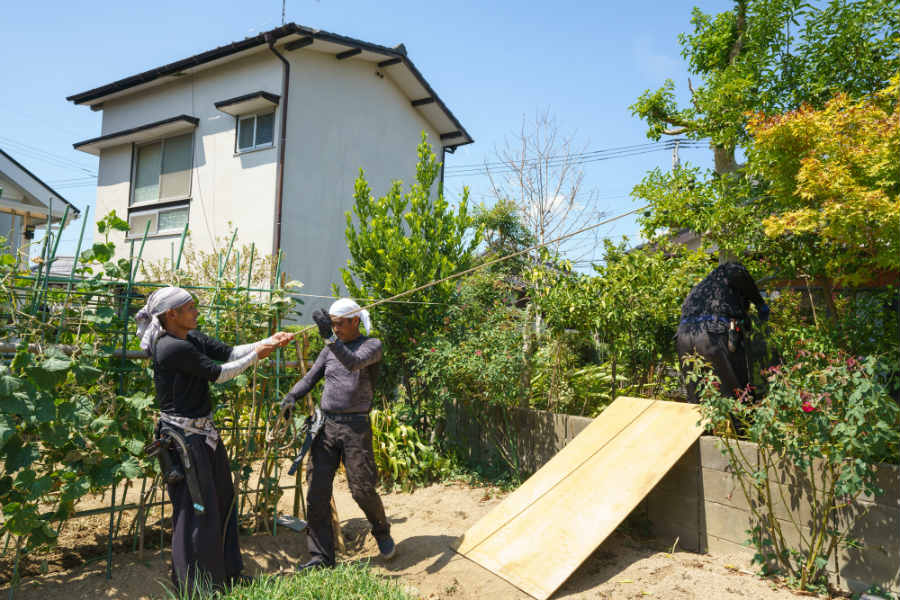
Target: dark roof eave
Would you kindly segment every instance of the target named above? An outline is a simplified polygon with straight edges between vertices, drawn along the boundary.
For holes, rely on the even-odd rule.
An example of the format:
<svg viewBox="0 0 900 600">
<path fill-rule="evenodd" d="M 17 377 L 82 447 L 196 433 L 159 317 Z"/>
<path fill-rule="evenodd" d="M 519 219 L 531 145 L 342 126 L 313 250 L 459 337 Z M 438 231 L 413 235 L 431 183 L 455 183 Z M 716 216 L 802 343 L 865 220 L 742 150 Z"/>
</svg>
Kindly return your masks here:
<svg viewBox="0 0 900 600">
<path fill-rule="evenodd" d="M 295 34 L 358 48 L 390 57 L 400 59 L 455 125 L 468 141 L 456 144 L 449 144 L 445 147 L 455 147 L 465 145 L 474 141 L 458 120 L 434 91 L 406 54 L 399 50 L 321 30 L 316 30 L 293 23 L 287 24 L 250 38 L 229 44 L 153 69 L 83 92 L 67 97 L 66 100 L 78 104 L 83 104 L 129 88 L 209 62 L 265 44 L 267 35 L 276 40 Z"/>
<path fill-rule="evenodd" d="M 219 109 L 234 105 L 235 104 L 256 98 L 262 98 L 276 105 L 280 103 L 280 96 L 278 95 L 263 91 L 258 91 L 214 103 L 215 108 Z"/>
<path fill-rule="evenodd" d="M 223 46 L 131 76 L 110 83 L 99 87 L 69 96 L 65 100 L 78 104 L 83 104 L 122 90 L 155 80 L 162 77 L 262 45 L 266 44 L 265 35 L 271 35 L 276 40 L 298 32 L 299 27 L 292 23 L 255 36 Z"/>
<path fill-rule="evenodd" d="M 73 148 L 76 150 L 87 145 L 115 138 L 129 135 L 178 121 L 185 121 L 197 126 L 199 123 L 199 118 L 183 114 L 177 116 L 125 130 L 114 132 L 109 134 L 86 140 L 73 144 Z"/>
<path fill-rule="evenodd" d="M 25 167 L 0 148 L 0 153 L 4 156 L 11 162 L 22 170 L 36 181 L 42 186 L 54 195 L 67 204 L 73 209 L 76 215 L 80 215 L 80 210 L 73 204 L 67 200 L 60 194 L 44 182 Z"/>
</svg>

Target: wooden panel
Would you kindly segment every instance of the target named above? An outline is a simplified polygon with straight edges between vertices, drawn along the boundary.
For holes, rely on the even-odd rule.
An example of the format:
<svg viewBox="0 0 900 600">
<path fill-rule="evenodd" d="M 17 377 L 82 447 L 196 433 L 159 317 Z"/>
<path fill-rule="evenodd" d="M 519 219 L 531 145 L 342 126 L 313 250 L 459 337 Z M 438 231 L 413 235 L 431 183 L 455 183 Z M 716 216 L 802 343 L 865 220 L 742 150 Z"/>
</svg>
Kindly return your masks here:
<svg viewBox="0 0 900 600">
<path fill-rule="evenodd" d="M 539 600 L 547 599 L 628 515 L 700 436 L 699 415 L 696 405 L 623 397 L 618 399 L 589 426 L 539 471 L 471 528 L 460 540 L 457 551 L 483 566 Z"/>
</svg>

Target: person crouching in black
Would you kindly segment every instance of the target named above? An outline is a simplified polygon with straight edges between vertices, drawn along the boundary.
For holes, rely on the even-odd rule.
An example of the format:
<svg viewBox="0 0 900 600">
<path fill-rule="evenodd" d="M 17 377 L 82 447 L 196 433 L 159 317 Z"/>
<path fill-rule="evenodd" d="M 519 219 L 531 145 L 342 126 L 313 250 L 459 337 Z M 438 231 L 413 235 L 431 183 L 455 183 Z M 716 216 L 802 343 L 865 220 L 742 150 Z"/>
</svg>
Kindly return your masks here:
<svg viewBox="0 0 900 600">
<path fill-rule="evenodd" d="M 238 540 L 237 511 L 229 459 L 212 419 L 209 383 L 221 383 L 229 380 L 292 339 L 292 334 L 281 332 L 259 342 L 232 347 L 197 330 L 198 311 L 191 293 L 176 287 L 165 287 L 154 292 L 136 316 L 141 346 L 151 357 L 159 414 L 156 430 L 157 440 L 165 433 L 174 450 L 168 453 L 179 472 L 180 480 L 168 479 L 168 490 L 173 509 L 172 526 L 172 582 L 179 591 L 192 590 L 198 585 L 210 585 L 219 588 L 241 582 L 243 565 Z"/>
<path fill-rule="evenodd" d="M 696 353 L 709 362 L 721 383 L 720 391 L 735 398 L 749 383 L 747 352 L 742 337 L 750 302 L 755 305 L 760 318 L 764 321 L 768 318 L 769 308 L 763 299 L 752 277 L 743 265 L 732 261 L 719 266 L 692 289 L 682 305 L 681 318 L 676 337 L 676 343 L 682 375 L 686 382 L 687 402 L 698 404 L 697 383 L 688 378 L 684 357 Z"/>
</svg>

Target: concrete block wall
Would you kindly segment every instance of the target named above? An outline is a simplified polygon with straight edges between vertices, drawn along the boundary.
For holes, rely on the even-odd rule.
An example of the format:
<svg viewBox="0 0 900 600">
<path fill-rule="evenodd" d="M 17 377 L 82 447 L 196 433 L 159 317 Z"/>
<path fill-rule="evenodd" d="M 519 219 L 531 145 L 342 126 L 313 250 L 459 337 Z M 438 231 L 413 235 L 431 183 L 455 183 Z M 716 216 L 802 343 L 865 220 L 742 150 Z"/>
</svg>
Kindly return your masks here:
<svg viewBox="0 0 900 600">
<path fill-rule="evenodd" d="M 636 509 L 650 519 L 655 534 L 667 545 L 677 544 L 680 549 L 703 553 L 752 555 L 755 551 L 748 543 L 751 515 L 746 498 L 729 465 L 728 457 L 721 452 L 722 442 L 717 437 L 705 436 L 692 446 Z M 862 498 L 842 512 L 841 519 L 851 525 L 851 535 L 861 541 L 861 548 L 842 550 L 837 565 L 829 565 L 834 582 L 845 590 L 862 591 L 874 583 L 900 595 L 900 473 L 894 465 L 879 465 L 878 470 L 879 485 L 886 491 L 882 496 Z M 520 463 L 526 475 L 535 472 L 591 422 L 590 418 L 514 408 L 504 416 L 495 408 L 489 408 L 477 419 L 455 406 L 448 406 L 447 432 L 474 461 L 492 454 L 499 434 L 485 430 L 504 422 L 517 431 L 505 438 L 514 439 Z M 808 490 L 797 471 L 787 467 L 775 470 L 770 481 L 773 493 L 777 494 L 776 515 L 783 522 L 785 535 L 789 543 L 796 537 L 790 518 L 801 524 L 808 523 L 811 516 Z M 756 445 L 742 441 L 740 450 L 752 461 L 756 458 Z"/>
<path fill-rule="evenodd" d="M 682 548 L 700 552 L 753 554 L 755 550 L 747 543 L 752 522 L 750 507 L 737 479 L 732 472 L 726 455 L 721 452 L 722 440 L 706 435 L 700 439 L 654 489 L 647 498 L 648 516 L 657 535 L 666 543 L 677 543 Z M 836 563 L 828 566 L 834 583 L 845 589 L 861 592 L 874 583 L 900 594 L 900 473 L 894 465 L 879 465 L 878 470 L 879 485 L 886 491 L 882 496 L 861 498 L 841 513 L 841 525 L 850 524 L 850 536 L 861 541 L 861 548 L 843 548 Z M 808 486 L 798 473 L 789 468 L 775 469 L 770 482 L 775 500 L 775 512 L 788 544 L 798 543 L 798 535 L 808 536 L 811 513 Z M 755 444 L 741 443 L 744 456 L 756 457 Z M 798 534 L 794 521 L 801 526 Z"/>
</svg>

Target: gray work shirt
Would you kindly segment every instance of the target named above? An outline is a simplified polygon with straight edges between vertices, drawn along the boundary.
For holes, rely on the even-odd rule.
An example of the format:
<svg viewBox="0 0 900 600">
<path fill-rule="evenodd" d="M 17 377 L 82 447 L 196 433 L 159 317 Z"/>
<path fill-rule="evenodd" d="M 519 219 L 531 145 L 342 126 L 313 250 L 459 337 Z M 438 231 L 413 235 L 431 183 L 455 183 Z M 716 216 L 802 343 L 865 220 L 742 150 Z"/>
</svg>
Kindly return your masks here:
<svg viewBox="0 0 900 600">
<path fill-rule="evenodd" d="M 383 356 L 381 340 L 361 335 L 353 341 L 345 343 L 339 340 L 325 347 L 320 353 L 312 367 L 302 379 L 295 384 L 287 395 L 296 401 L 307 394 L 324 375 L 325 385 L 320 404 L 323 411 L 341 413 L 367 412 L 371 409 L 375 382 L 377 378 L 379 364 Z"/>
</svg>

